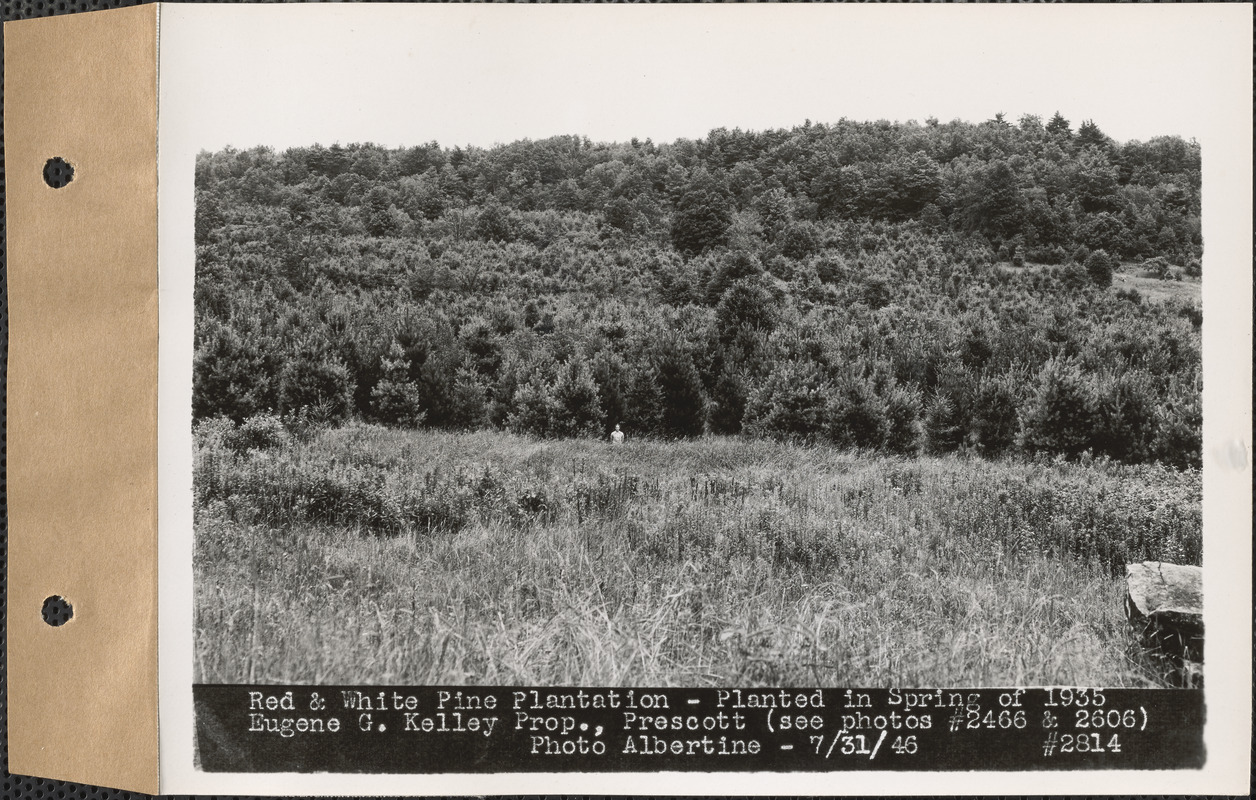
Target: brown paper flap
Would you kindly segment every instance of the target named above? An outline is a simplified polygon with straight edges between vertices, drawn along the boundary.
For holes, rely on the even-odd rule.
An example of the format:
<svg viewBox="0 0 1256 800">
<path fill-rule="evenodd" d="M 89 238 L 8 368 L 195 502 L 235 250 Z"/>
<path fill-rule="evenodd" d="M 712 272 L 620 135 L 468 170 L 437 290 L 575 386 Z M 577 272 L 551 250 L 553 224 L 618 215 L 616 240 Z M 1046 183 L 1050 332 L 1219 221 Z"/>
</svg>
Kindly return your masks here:
<svg viewBox="0 0 1256 800">
<path fill-rule="evenodd" d="M 5 157 L 8 198 L 8 263 L 10 330 L 8 374 L 8 498 L 9 502 L 8 687 L 10 768 L 13 772 L 156 793 L 158 789 L 156 500 L 157 342 L 156 88 L 158 7 L 152 6 L 5 23 Z M 49 595 L 61 595 L 73 604 L 73 619 L 58 628 L 44 623 L 40 609 Z M 72 183 L 55 190 L 43 181 L 44 162 L 58 155 L 75 168 Z"/>
</svg>

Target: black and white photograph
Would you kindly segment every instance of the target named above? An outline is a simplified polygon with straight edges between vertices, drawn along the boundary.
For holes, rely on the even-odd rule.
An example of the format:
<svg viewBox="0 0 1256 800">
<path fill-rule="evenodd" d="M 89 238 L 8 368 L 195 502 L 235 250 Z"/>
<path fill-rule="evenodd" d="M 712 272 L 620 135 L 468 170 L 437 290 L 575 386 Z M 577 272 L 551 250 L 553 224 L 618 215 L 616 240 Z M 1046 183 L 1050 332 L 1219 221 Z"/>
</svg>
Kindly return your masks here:
<svg viewBox="0 0 1256 800">
<path fill-rule="evenodd" d="M 1185 591 L 1198 592 L 1201 543 L 1200 149 L 1185 130 L 1117 141 L 1102 119 L 1070 119 L 1054 108 L 981 119 L 862 120 L 818 117 L 767 131 L 718 126 L 697 139 L 594 141 L 580 132 L 481 147 L 434 141 L 403 147 L 321 141 L 279 151 L 245 142 L 197 157 L 194 376 L 197 666 L 201 682 L 295 681 L 592 685 L 1039 685 L 1174 686 L 1198 679 L 1199 631 L 1183 630 L 1185 652 L 1148 654 L 1125 615 L 1127 591 L 1163 563 Z"/>
<path fill-rule="evenodd" d="M 197 665 L 205 682 L 279 680 L 588 685 L 1182 685 L 1182 664 L 1149 658 L 1122 611 L 1143 570 L 1164 566 L 1197 592 L 1201 547 L 1200 148 L 1177 133 L 1119 143 L 1095 120 L 1072 121 L 1050 110 L 1013 119 L 812 122 L 766 131 L 717 128 L 698 140 L 599 142 L 574 134 L 480 148 L 429 144 L 394 149 L 363 143 L 221 150 L 197 159 L 196 356 L 194 366 Z M 1200 658 L 1194 632 L 1185 632 L 1191 670 Z"/>
<path fill-rule="evenodd" d="M 733 11 L 686 17 L 668 34 L 579 20 L 570 30 L 520 24 L 497 50 L 457 50 L 430 26 L 357 38 L 332 60 L 373 64 L 369 85 L 282 61 L 290 45 L 229 51 L 276 104 L 273 124 L 215 127 L 190 144 L 188 255 L 190 413 L 191 671 L 192 684 L 798 690 L 893 687 L 1203 689 L 1211 666 L 1204 663 L 1205 328 L 1208 287 L 1234 286 L 1207 233 L 1207 139 L 1179 62 L 1150 55 L 1181 32 L 1131 15 L 1133 44 L 1087 26 L 1049 25 L 1026 47 L 1032 17 L 949 27 L 945 46 L 907 24 L 904 40 L 859 14 L 824 25 L 770 25 L 773 58 L 753 54 L 756 29 Z M 482 41 L 471 25 L 452 32 L 459 46 Z"/>
</svg>

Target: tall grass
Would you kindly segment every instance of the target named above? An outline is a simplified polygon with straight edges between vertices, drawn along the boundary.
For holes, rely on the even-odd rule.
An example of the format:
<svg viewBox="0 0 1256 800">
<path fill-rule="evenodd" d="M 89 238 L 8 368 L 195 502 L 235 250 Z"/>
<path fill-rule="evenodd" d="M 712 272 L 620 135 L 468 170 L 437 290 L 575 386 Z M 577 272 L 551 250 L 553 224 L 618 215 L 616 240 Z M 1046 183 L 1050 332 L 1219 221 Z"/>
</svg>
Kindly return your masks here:
<svg viewBox="0 0 1256 800">
<path fill-rule="evenodd" d="M 196 680 L 204 681 L 623 685 L 1163 685 L 1168 678 L 1142 656 L 1122 615 L 1124 562 L 1154 559 L 1199 564 L 1201 528 L 1199 474 L 1108 463 L 1000 462 L 946 458 L 908 460 L 761 441 L 715 438 L 673 443 L 639 441 L 620 447 L 589 440 L 543 442 L 502 433 L 451 434 L 350 426 L 263 451 L 232 452 L 212 428 L 200 431 L 196 457 Z"/>
</svg>

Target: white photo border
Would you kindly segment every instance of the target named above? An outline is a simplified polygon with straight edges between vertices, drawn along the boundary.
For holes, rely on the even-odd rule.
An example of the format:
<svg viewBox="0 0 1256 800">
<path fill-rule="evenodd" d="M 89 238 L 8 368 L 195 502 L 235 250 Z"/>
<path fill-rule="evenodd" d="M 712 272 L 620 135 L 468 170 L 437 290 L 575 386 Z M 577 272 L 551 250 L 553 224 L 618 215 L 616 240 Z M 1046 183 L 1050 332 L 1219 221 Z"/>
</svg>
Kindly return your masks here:
<svg viewBox="0 0 1256 800">
<path fill-rule="evenodd" d="M 825 794 L 976 794 L 1075 793 L 1236 794 L 1248 791 L 1251 747 L 1251 631 L 1252 79 L 1252 5 L 865 5 L 538 6 L 468 5 L 176 5 L 159 8 L 159 268 L 161 321 L 159 367 L 159 658 L 161 787 L 164 792 L 231 794 Z M 980 773 L 599 773 L 436 775 L 220 774 L 198 772 L 193 766 L 191 389 L 193 325 L 193 173 L 200 150 L 365 141 L 391 146 L 435 140 L 446 146 L 461 145 L 495 113 L 492 98 L 473 94 L 487 85 L 509 93 L 554 74 L 556 50 L 598 57 L 572 42 L 604 40 L 609 34 L 668 65 L 691 63 L 699 79 L 736 66 L 750 56 L 702 45 L 754 40 L 757 69 L 805 68 L 808 48 L 827 41 L 860 56 L 865 72 L 850 75 L 845 106 L 826 96 L 799 115 L 810 82 L 801 74 L 761 122 L 753 115 L 710 121 L 703 130 L 666 130 L 666 117 L 685 103 L 693 75 L 668 88 L 639 78 L 650 69 L 622 60 L 623 48 L 613 48 L 596 64 L 570 64 L 575 73 L 623 75 L 601 101 L 571 93 L 567 113 L 550 114 L 548 131 L 533 117 L 500 128 L 500 141 L 576 132 L 598 139 L 701 137 L 712 127 L 788 127 L 810 119 L 925 118 L 938 105 L 940 118 L 982 119 L 997 111 L 1047 113 L 1059 107 L 1074 118 L 1092 117 L 1119 140 L 1173 133 L 1200 141 L 1203 161 L 1204 561 L 1206 579 L 1207 765 L 1203 770 Z M 431 90 L 428 107 L 469 127 L 434 125 L 403 142 L 369 130 L 388 115 L 402 76 L 380 73 L 381 64 L 431 67 L 424 79 L 449 84 L 467 95 Z M 1103 104 L 1135 111 L 1150 98 L 1191 118 L 1187 129 L 1123 131 L 1105 120 Z M 921 109 L 909 114 L 880 113 L 869 98 L 917 75 L 921 89 L 902 92 Z M 989 98 L 1038 63 L 1058 63 L 1060 75 L 1024 85 L 1020 94 L 1004 97 L 1025 107 L 1002 109 Z M 879 47 L 889 61 L 919 51 L 918 61 L 886 67 L 888 78 L 868 74 L 884 66 L 865 61 Z M 726 59 L 714 65 L 679 58 L 674 48 L 688 44 L 692 51 Z M 639 113 L 645 130 L 615 135 L 622 113 Z M 754 91 L 711 104 L 714 113 L 745 106 Z M 947 97 L 930 93 L 939 77 L 958 83 Z M 574 79 L 563 90 L 572 92 L 597 86 Z M 411 34 L 416 45 L 387 54 Z M 1147 124 L 1171 124 L 1149 113 Z M 641 98 L 652 86 L 662 97 Z"/>
</svg>

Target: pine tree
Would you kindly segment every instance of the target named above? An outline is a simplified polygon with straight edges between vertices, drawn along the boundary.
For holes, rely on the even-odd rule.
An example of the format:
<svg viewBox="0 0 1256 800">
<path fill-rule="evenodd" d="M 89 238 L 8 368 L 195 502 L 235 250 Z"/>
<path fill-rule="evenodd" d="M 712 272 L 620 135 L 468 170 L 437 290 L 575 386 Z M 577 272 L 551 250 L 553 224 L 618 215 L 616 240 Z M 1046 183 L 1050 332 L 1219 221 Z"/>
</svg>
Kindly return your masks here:
<svg viewBox="0 0 1256 800">
<path fill-rule="evenodd" d="M 347 367 L 339 358 L 320 348 L 314 348 L 299 353 L 291 357 L 280 372 L 278 397 L 280 413 L 286 415 L 297 413 L 304 410 L 327 422 L 336 422 L 346 418 L 352 406 L 354 383 Z"/>
<path fill-rule="evenodd" d="M 1125 462 L 1140 462 L 1149 459 L 1157 430 L 1156 399 L 1151 375 L 1141 371 L 1129 371 L 1116 376 L 1110 376 L 1100 382 L 1096 394 L 1095 412 L 1096 416 L 1094 446 L 1097 452 Z"/>
<path fill-rule="evenodd" d="M 1092 120 L 1087 120 L 1082 122 L 1079 127 L 1076 139 L 1077 143 L 1080 147 L 1094 147 L 1105 149 L 1109 148 L 1112 144 L 1110 139 L 1099 128 Z"/>
<path fill-rule="evenodd" d="M 689 257 L 725 243 L 732 221 L 732 203 L 727 190 L 703 170 L 692 181 L 677 203 L 671 226 L 671 240 L 676 249 Z"/>
<path fill-rule="evenodd" d="M 885 441 L 885 448 L 892 453 L 907 455 L 915 455 L 919 452 L 922 433 L 921 419 L 922 401 L 920 391 L 914 388 L 894 383 L 883 392 L 887 425 Z"/>
<path fill-rule="evenodd" d="M 779 233 L 784 231 L 788 225 L 795 220 L 795 205 L 789 194 L 782 188 L 778 186 L 759 195 L 753 204 L 761 219 L 765 236 L 769 242 L 774 241 Z"/>
<path fill-rule="evenodd" d="M 381 358 L 381 378 L 371 392 L 370 408 L 373 417 L 384 424 L 414 428 L 422 424 L 425 417 L 417 387 L 410 377 L 410 363 L 399 343 L 394 340 L 387 355 Z"/>
<path fill-rule="evenodd" d="M 451 412 L 449 424 L 457 429 L 466 430 L 475 430 L 487 423 L 489 391 L 484 379 L 469 358 L 459 368 L 455 376 L 452 394 Z"/>
<path fill-rule="evenodd" d="M 978 383 L 976 400 L 973 404 L 973 417 L 972 424 L 974 439 L 983 452 L 993 455 L 1000 454 L 1014 447 L 1019 430 L 1018 395 L 1016 391 L 1017 379 L 1005 374 L 994 377 L 983 375 Z"/>
<path fill-rule="evenodd" d="M 390 192 L 382 186 L 375 186 L 366 195 L 363 208 L 364 224 L 370 234 L 376 236 L 389 236 L 394 235 L 398 232 L 394 214 L 396 210 L 392 205 Z"/>
<path fill-rule="evenodd" d="M 715 310 L 716 324 L 720 340 L 725 344 L 731 343 L 742 330 L 769 332 L 775 327 L 775 315 L 773 299 L 764 287 L 757 281 L 742 280 L 735 283 L 725 291 Z"/>
<path fill-rule="evenodd" d="M 657 382 L 660 393 L 662 417 L 660 426 L 662 434 L 669 437 L 686 437 L 702 434 L 704 425 L 704 395 L 700 376 L 689 355 L 677 345 L 670 345 L 664 348 L 658 359 L 657 370 Z"/>
<path fill-rule="evenodd" d="M 623 422 L 641 433 L 653 435 L 662 435 L 664 427 L 664 398 L 658 382 L 658 370 L 649 358 L 644 358 L 629 367 L 624 399 L 625 410 L 621 418 L 611 423 Z"/>
<path fill-rule="evenodd" d="M 1043 452 L 1076 456 L 1093 446 L 1096 427 L 1095 398 L 1088 380 L 1075 362 L 1053 358 L 1039 372 L 1037 389 L 1023 416 L 1023 445 L 1029 452 Z"/>
<path fill-rule="evenodd" d="M 927 403 L 923 422 L 924 430 L 924 443 L 928 453 L 939 454 L 953 451 L 959 448 L 964 439 L 964 430 L 954 400 L 945 393 L 937 390 Z"/>
<path fill-rule="evenodd" d="M 713 433 L 734 434 L 741 432 L 748 396 L 748 380 L 746 374 L 733 357 L 727 355 L 722 359 L 722 363 L 712 390 L 710 420 L 710 425 Z"/>
<path fill-rule="evenodd" d="M 598 436 L 603 422 L 603 412 L 597 385 L 594 381 L 587 365 L 581 360 L 573 359 L 560 368 L 553 391 L 555 418 L 552 428 L 555 435 L 571 437 Z"/>
<path fill-rule="evenodd" d="M 1118 264 L 1117 260 L 1101 248 L 1090 253 L 1085 262 L 1085 269 L 1093 283 L 1104 288 L 1111 286 L 1115 269 Z"/>
<path fill-rule="evenodd" d="M 745 415 L 745 429 L 755 435 L 807 441 L 816 440 L 824 431 L 827 400 L 832 393 L 832 386 L 820 373 L 817 365 L 814 361 L 784 360 L 777 363 L 765 381 L 749 393 Z"/>
<path fill-rule="evenodd" d="M 885 402 L 876 393 L 870 382 L 863 377 L 847 376 L 838 385 L 828 400 L 825 425 L 827 437 L 838 446 L 848 448 L 879 449 L 884 445 L 889 434 L 889 423 Z"/>
<path fill-rule="evenodd" d="M 1069 121 L 1062 116 L 1057 110 L 1051 119 L 1046 126 L 1047 132 L 1051 135 L 1066 139 L 1070 138 L 1072 134 Z"/>
<path fill-rule="evenodd" d="M 514 432 L 546 437 L 553 435 L 554 425 L 558 412 L 558 408 L 553 393 L 553 386 L 545 377 L 540 369 L 535 369 L 526 382 L 519 385 L 511 402 L 512 410 L 507 417 L 507 427 Z"/>
<path fill-rule="evenodd" d="M 591 373 L 597 388 L 603 411 L 601 427 L 603 433 L 609 432 L 615 424 L 624 422 L 627 414 L 627 366 L 622 358 L 611 349 L 597 351 L 592 361 Z"/>
<path fill-rule="evenodd" d="M 275 409 L 278 405 L 272 350 L 254 336 L 240 334 L 235 328 L 213 325 L 206 333 L 197 335 L 200 340 L 193 361 L 193 418 L 197 420 L 223 414 L 237 422 L 264 411 Z"/>
</svg>

